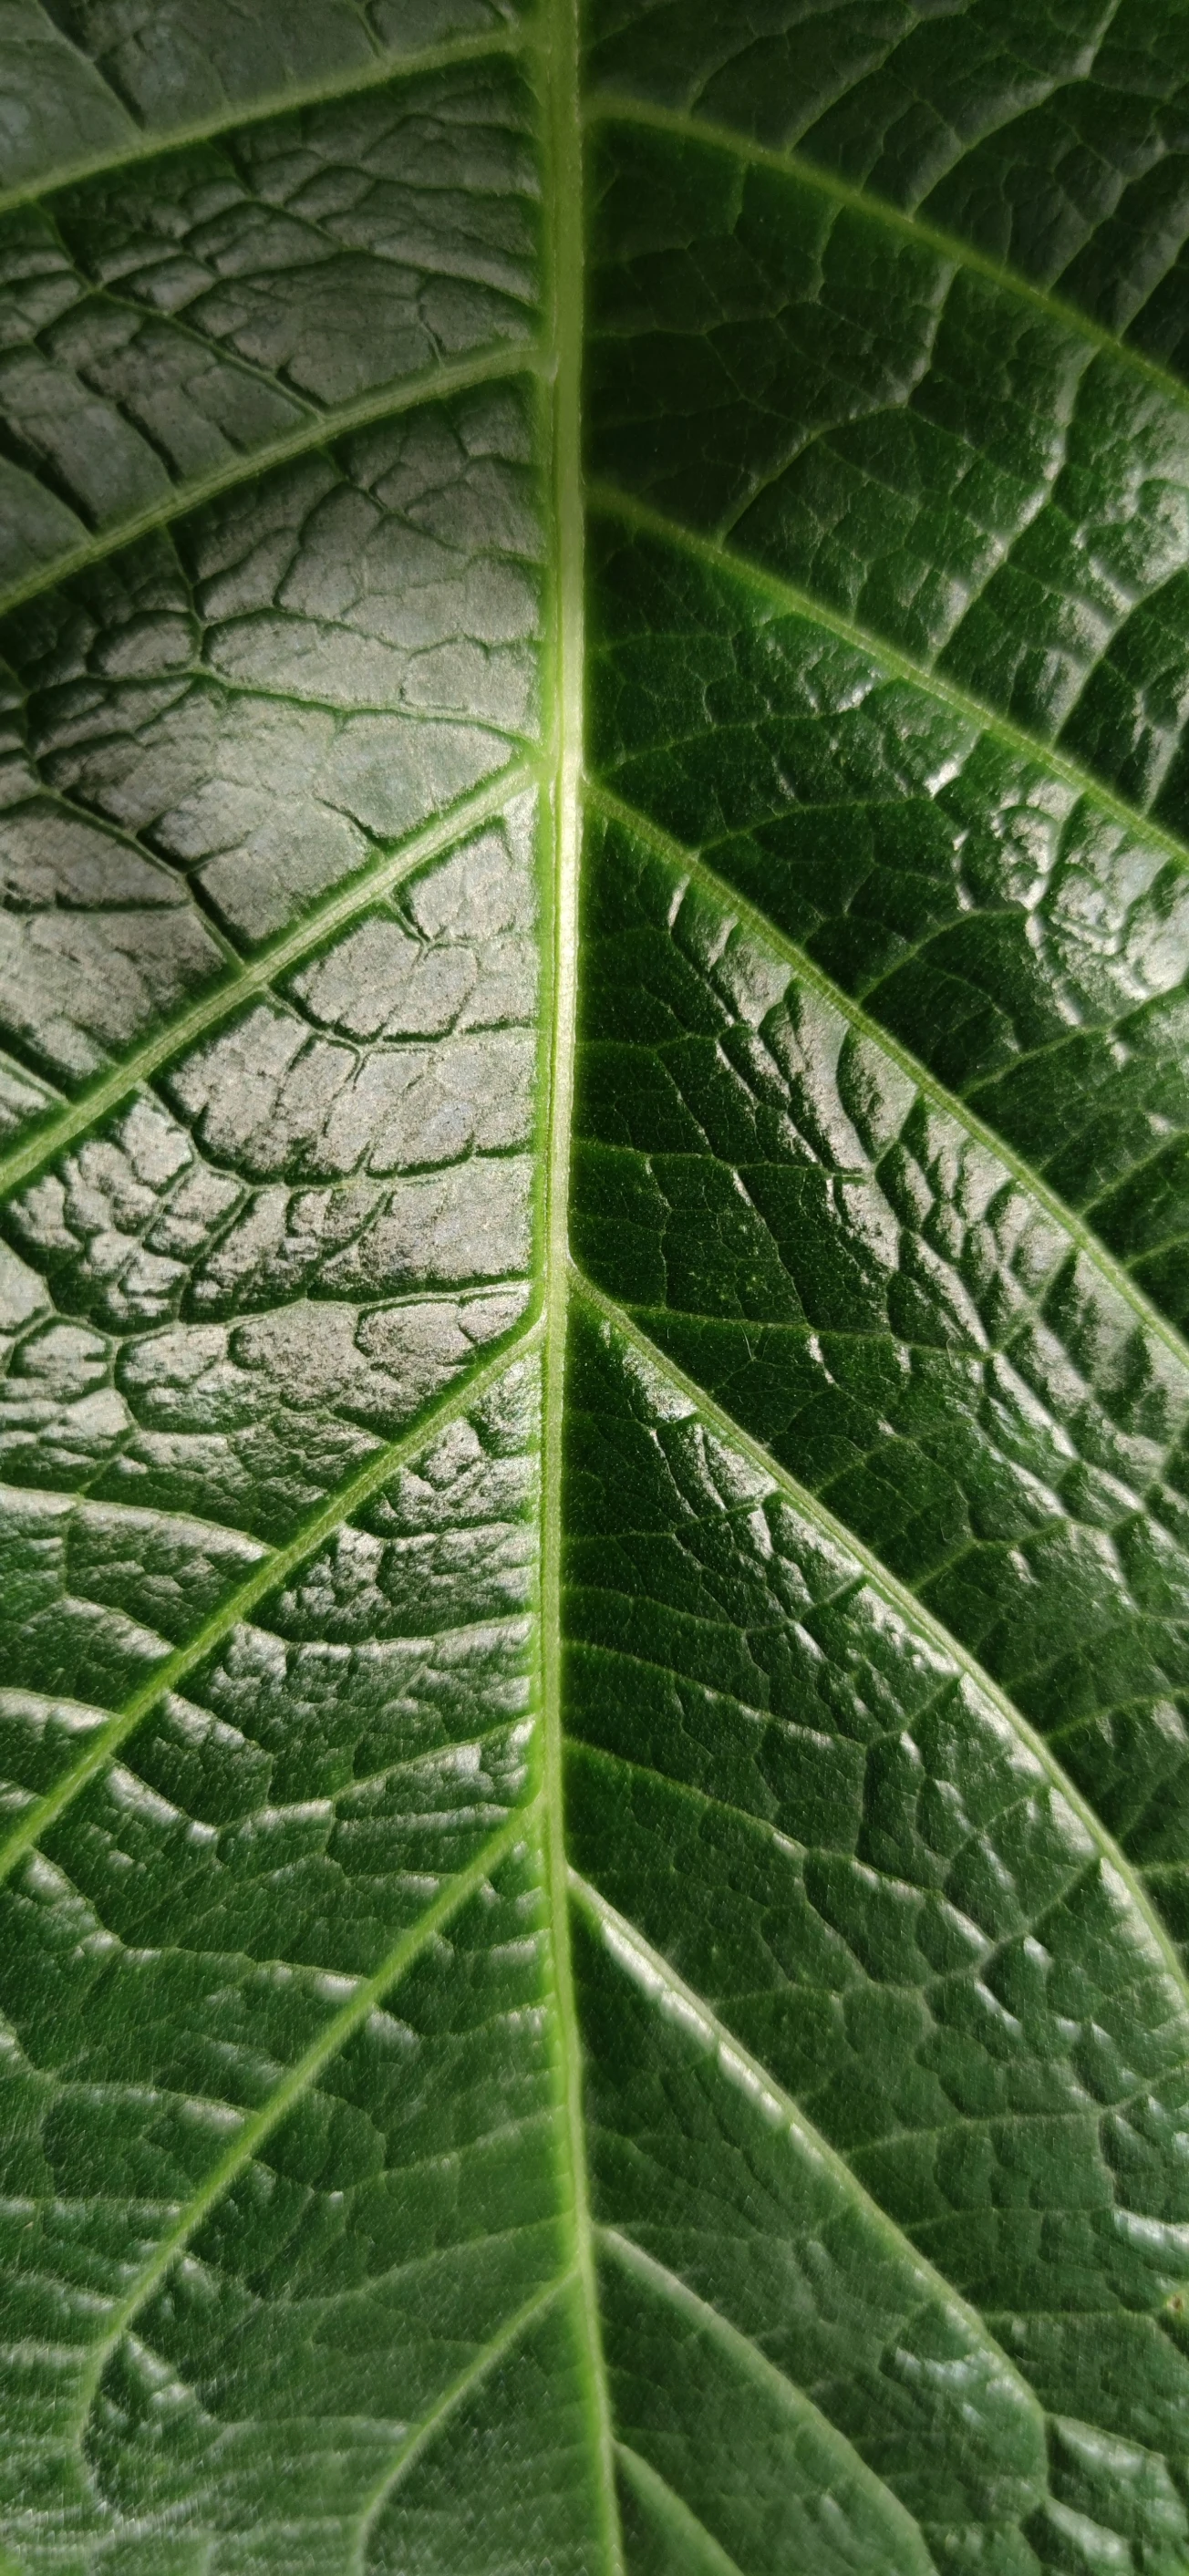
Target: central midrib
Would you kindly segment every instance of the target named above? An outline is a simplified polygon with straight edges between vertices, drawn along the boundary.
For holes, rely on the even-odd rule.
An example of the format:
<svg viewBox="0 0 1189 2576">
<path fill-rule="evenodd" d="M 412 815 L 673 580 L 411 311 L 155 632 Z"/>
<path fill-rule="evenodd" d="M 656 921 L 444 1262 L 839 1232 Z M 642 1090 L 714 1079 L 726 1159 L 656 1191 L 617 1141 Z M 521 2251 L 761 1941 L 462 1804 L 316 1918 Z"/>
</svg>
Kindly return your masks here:
<svg viewBox="0 0 1189 2576">
<path fill-rule="evenodd" d="M 608 2576 L 621 2576 L 608 2413 L 594 2286 L 593 2239 L 587 2200 L 576 2014 L 570 1966 L 561 1770 L 561 1547 L 560 1504 L 569 1261 L 566 1224 L 573 1100 L 583 688 L 583 494 L 581 470 L 582 208 L 579 180 L 582 122 L 578 72 L 577 0 L 547 0 L 549 40 L 547 62 L 551 222 L 553 606 L 553 808 L 552 1029 L 544 1265 L 545 1414 L 542 1531 L 543 1802 L 561 2043 L 559 2073 L 580 2282 L 589 2338 L 590 2392 L 606 2514 L 605 2561 Z M 403 874 L 426 849 L 460 837 L 457 814 L 446 827 L 431 824 L 415 844 L 383 863 L 383 876 Z M 514 1355 L 508 1352 L 469 1379 L 443 1410 L 461 1409 Z M 472 801 L 485 810 L 504 800 L 510 784 L 507 773 Z M 256 985 L 278 970 L 275 951 L 244 979 Z M 211 1018 L 243 998 L 243 986 L 233 993 L 222 987 Z M 351 913 L 364 899 L 359 883 L 334 904 Z M 95 1093 L 79 1106 L 78 1128 L 94 1123 Z M 509 373 L 534 362 L 519 351 L 505 362 Z M 433 399 L 437 385 L 418 385 L 415 400 Z M 152 153 L 175 149 L 186 137 L 152 145 Z M 399 77 L 404 67 L 389 65 L 377 78 Z M 162 1046 L 162 1057 L 176 1048 L 176 1029 Z M 293 938 L 304 948 L 310 935 L 307 923 Z M 345 1517 L 348 1501 L 340 1495 L 336 1518 Z M 385 1452 L 385 1474 L 392 1473 L 392 1452 Z M 510 1826 L 494 1838 L 501 1850 Z M 133 1087 L 121 1071 L 118 1089 Z M 484 43 L 475 53 L 501 49 Z M 377 1463 L 367 1478 L 379 1482 Z"/>
<path fill-rule="evenodd" d="M 584 127 L 590 116 L 638 115 L 639 121 L 684 130 L 685 120 L 670 120 L 621 100 L 596 101 L 584 110 L 579 81 L 575 0 L 547 0 L 542 64 L 548 96 L 546 154 L 551 170 L 546 245 L 551 266 L 545 351 L 521 348 L 490 353 L 458 371 L 470 381 L 486 373 L 511 374 L 539 369 L 552 377 L 554 565 L 552 704 L 554 708 L 553 779 L 555 834 L 553 933 L 553 1015 L 549 1165 L 546 1188 L 544 1328 L 547 1354 L 543 1578 L 546 1732 L 559 1730 L 560 1649 L 559 1636 L 560 1584 L 559 1539 L 562 1419 L 564 1402 L 564 1349 L 568 1268 L 566 1224 L 572 1108 L 577 931 L 577 886 L 580 796 L 582 792 L 583 628 L 582 590 L 584 502 L 581 447 L 581 399 L 583 250 L 580 170 Z M 294 928 L 202 998 L 50 1121 L 42 1123 L 24 1146 L 0 1161 L 0 1196 L 20 1184 L 75 1135 L 93 1126 L 102 1113 L 202 1031 L 241 1008 L 250 994 L 268 985 L 284 967 L 387 891 L 418 864 L 460 838 L 533 778 L 539 764 L 530 759 L 502 773 L 343 888 L 339 889 Z M 1033 1195 L 1041 1195 L 1063 1228 L 1135 1309 L 1139 1319 L 1181 1358 L 1185 1356 L 1178 1336 L 1093 1236 L 1051 1192 L 1040 1192 L 1032 1169 L 1019 1164 L 1017 1176 Z M 438 53 L 385 66 L 374 75 L 333 86 L 336 92 L 407 78 L 442 63 L 521 49 L 525 37 L 506 32 L 498 38 L 440 49 Z M 708 545 L 689 532 L 656 518 L 656 531 L 710 555 L 772 595 L 784 595 L 788 587 L 729 551 Z M 368 400 L 368 411 L 399 410 L 450 391 L 452 370 L 441 370 Z M 305 1553 L 334 1517 L 343 1517 L 358 1498 L 354 1481 L 317 1514 L 281 1557 Z M 121 1738 L 168 1683 L 174 1663 L 189 1665 L 196 1652 L 192 1646 L 162 1668 L 134 1702 L 111 1723 Z M 927 672 L 876 639 L 849 633 L 848 637 L 925 687 L 936 686 Z M 963 1103 L 911 1065 L 911 1071 L 967 1129 L 976 1123 Z M 1126 808 L 1119 817 L 1163 844 L 1185 864 L 1186 854 L 1172 838 Z M 619 493 L 606 498 L 621 515 L 651 526 L 655 515 Z M 236 128 L 276 114 L 280 103 L 271 100 L 265 107 L 221 120 L 218 130 Z M 1050 747 L 1021 736 L 1018 745 L 1060 770 L 1070 767 Z M 833 983 L 833 979 L 815 976 L 836 1006 L 853 1018 L 855 1005 Z M 1119 802 L 1100 783 L 1077 774 L 1073 782 L 1111 807 Z M 812 599 L 798 594 L 797 605 L 840 630 L 842 622 Z M 1002 721 L 962 693 L 962 711 L 994 727 Z M 748 157 L 747 142 L 714 128 L 706 137 L 724 149 L 729 144 Z M 187 134 L 153 144 L 153 154 L 172 153 L 194 138 Z M 14 1835 L 8 1857 L 28 1843 L 33 1817 L 27 1817 Z M 408 1435 L 382 1453 L 391 1474 L 393 1458 L 408 1446 Z M 985 1140 L 1017 1169 L 998 1135 L 986 1129 Z M 256 457 L 234 468 L 236 479 L 259 470 L 262 459 Z M 763 914 L 755 922 L 769 940 L 785 947 Z M 252 1595 L 263 1589 L 267 1569 L 262 1565 L 247 1588 Z M 872 1032 L 884 1051 L 901 1055 L 880 1027 Z M 344 424 L 337 420 L 318 424 L 322 437 L 333 434 Z M 38 1829 L 49 1819 L 41 1801 L 34 1812 Z M 560 1787 L 552 1803 L 561 1833 Z M 1009 289 L 1022 283 L 1007 272 L 1000 281 Z M 788 156 L 764 156 L 792 171 Z M 885 211 L 878 199 L 867 209 L 878 219 Z M 632 820 L 650 838 L 653 828 L 642 818 Z M 304 95 L 283 102 L 287 107 L 311 103 Z M 1072 327 L 1081 327 L 1081 318 L 1071 310 L 1066 317 Z M 380 1468 L 378 1460 L 365 1474 L 368 1486 Z M 904 229 L 915 230 L 913 218 L 899 217 Z M 246 1595 L 236 1594 L 235 1608 L 244 1608 Z M 269 1581 L 277 1579 L 275 1561 L 267 1570 Z M 740 909 L 740 898 L 731 891 L 732 906 Z M 444 1408 L 452 1412 L 462 1390 Z M 125 530 L 111 545 L 128 542 Z M 103 1752 L 113 1749 L 105 1731 Z M 480 1369 L 476 1377 L 485 1383 L 488 1371 Z M 548 1758 L 557 1764 L 557 1746 Z"/>
<path fill-rule="evenodd" d="M 498 781 L 382 859 L 243 966 L 229 957 L 230 974 L 57 1113 L 38 1120 L 24 1143 L 0 1159 L 0 1198 L 21 1184 L 191 1038 L 236 1010 L 245 996 L 416 864 L 492 809 L 500 793 Z M 902 652 L 744 557 L 654 513 L 625 493 L 593 493 L 618 515 L 726 568 L 776 601 L 811 617 L 1028 758 L 1036 760 L 1104 809 L 1117 823 L 1189 870 L 1186 844 L 1054 747 Z M 287 456 L 328 442 L 360 420 L 393 415 L 494 377 L 554 371 L 554 404 L 567 377 L 574 383 L 573 477 L 567 505 L 579 534 L 572 553 L 575 597 L 581 573 L 582 486 L 578 405 L 583 251 L 577 221 L 566 270 L 580 291 L 566 296 L 566 320 L 574 345 L 562 369 L 556 327 L 544 352 L 530 341 L 490 349 L 456 367 L 432 368 L 331 415 L 312 417 L 291 435 L 222 469 L 210 489 L 250 479 Z M 556 282 L 562 273 L 561 233 L 577 206 L 583 132 L 590 120 L 623 120 L 698 139 L 854 202 L 870 218 L 933 241 L 929 226 L 786 152 L 770 153 L 732 130 L 609 93 L 584 102 L 575 73 L 572 117 L 554 159 L 573 184 L 555 192 L 546 244 Z M 466 39 L 270 100 L 101 160 L 104 168 L 120 168 L 129 160 L 170 156 L 192 143 L 361 89 L 408 81 L 437 68 L 535 49 L 536 37 L 520 24 L 480 38 Z M 947 255 L 991 269 L 1004 291 L 1055 303 L 1026 279 L 945 235 Z M 1053 1193 L 1041 1193 L 1118 1286 L 1122 1268 Z M 1061 321 L 1151 372 L 1150 364 L 1072 307 L 1058 306 Z M 202 484 L 188 487 L 146 515 L 146 528 L 186 516 L 211 496 Z M 1129 1279 L 1125 1293 L 1145 1324 L 1184 1358 L 1182 1339 Z M 35 574 L 5 598 L 4 610 L 77 569 L 72 558 Z M 87 544 L 80 561 L 121 550 L 143 531 L 132 521 Z M 581 760 L 581 690 L 578 682 L 564 730 Z M 40 186 L 15 192 L 21 199 L 51 195 L 75 174 L 57 174 Z M 546 0 L 544 79 L 549 83 L 554 0 Z M 946 1093 L 947 1104 L 963 1124 L 972 1123 L 964 1104 Z M 579 609 L 573 669 L 580 675 L 582 645 Z M 1186 389 L 1170 377 L 1165 388 L 1187 403 Z"/>
<path fill-rule="evenodd" d="M 583 2333 L 587 2413 L 600 2508 L 604 2576 L 623 2576 L 612 2428 L 603 2353 L 586 2164 L 581 2048 L 570 1946 L 568 1859 L 564 1811 L 562 1699 L 562 1481 L 569 1276 L 568 1212 L 574 1072 L 584 693 L 584 512 L 582 414 L 585 246 L 580 0 L 545 0 L 547 33 L 546 234 L 549 340 L 553 369 L 551 416 L 552 599 L 553 833 L 551 1032 L 544 1242 L 544 1425 L 541 1509 L 542 1751 L 545 1874 L 555 1979 L 556 2075 L 562 2124 L 559 2181 L 570 2199 Z"/>
</svg>

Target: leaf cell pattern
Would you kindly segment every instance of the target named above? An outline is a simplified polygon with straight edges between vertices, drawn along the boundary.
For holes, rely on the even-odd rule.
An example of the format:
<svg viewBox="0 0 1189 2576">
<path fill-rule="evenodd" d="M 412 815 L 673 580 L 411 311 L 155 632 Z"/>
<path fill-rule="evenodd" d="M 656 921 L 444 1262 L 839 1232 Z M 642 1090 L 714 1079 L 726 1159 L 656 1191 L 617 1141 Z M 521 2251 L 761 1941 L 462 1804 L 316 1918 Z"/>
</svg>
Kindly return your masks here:
<svg viewBox="0 0 1189 2576">
<path fill-rule="evenodd" d="M 0 2562 L 8 2576 L 1032 2576 L 1182 2576 L 1189 2563 L 1189 443 L 1183 25 L 1171 8 L 633 0 L 286 0 L 14 0 L 1 33 L 0 405 L 3 898 L 0 904 Z"/>
</svg>

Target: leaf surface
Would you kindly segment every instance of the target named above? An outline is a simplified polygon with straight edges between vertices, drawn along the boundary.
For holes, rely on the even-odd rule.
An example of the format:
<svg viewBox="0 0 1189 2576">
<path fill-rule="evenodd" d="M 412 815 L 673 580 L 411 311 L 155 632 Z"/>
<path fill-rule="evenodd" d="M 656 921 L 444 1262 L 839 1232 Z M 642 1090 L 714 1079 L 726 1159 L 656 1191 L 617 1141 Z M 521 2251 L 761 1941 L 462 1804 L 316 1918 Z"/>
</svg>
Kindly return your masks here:
<svg viewBox="0 0 1189 2576">
<path fill-rule="evenodd" d="M 567 0 L 260 0 L 11 0 L 0 33 L 7 191 L 0 206 L 0 637 L 5 805 L 0 950 L 1 2547 L 12 2576 L 1170 2576 L 1189 2569 L 1189 456 L 1183 16 L 1172 6 L 594 0 L 580 27 Z"/>
</svg>

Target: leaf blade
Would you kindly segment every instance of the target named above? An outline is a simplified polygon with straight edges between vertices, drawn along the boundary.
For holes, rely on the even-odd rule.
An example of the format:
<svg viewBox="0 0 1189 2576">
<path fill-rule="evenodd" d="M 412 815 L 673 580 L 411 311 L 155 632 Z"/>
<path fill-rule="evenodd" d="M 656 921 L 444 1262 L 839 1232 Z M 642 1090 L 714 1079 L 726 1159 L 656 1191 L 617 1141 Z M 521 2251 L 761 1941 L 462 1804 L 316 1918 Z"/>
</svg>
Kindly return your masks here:
<svg viewBox="0 0 1189 2576">
<path fill-rule="evenodd" d="M 1184 852 L 1179 832 L 1178 55 L 1132 21 L 994 22 L 980 0 L 875 39 L 847 5 L 763 14 L 550 0 L 539 19 L 465 0 L 153 16 L 81 0 L 19 25 L 61 87 L 1 219 L 15 280 L 0 402 L 34 549 L 4 627 L 15 772 L 0 962 L 6 1583 L 0 1794 L 8 1827 L 0 2234 L 10 2310 L 0 2524 L 22 2576 L 239 2576 L 242 2570 L 761 2576 L 780 2568 L 1174 2576 L 1186 2554 L 1185 1837 Z M 1043 166 L 1053 136 L 1101 156 L 1063 208 Z"/>
</svg>

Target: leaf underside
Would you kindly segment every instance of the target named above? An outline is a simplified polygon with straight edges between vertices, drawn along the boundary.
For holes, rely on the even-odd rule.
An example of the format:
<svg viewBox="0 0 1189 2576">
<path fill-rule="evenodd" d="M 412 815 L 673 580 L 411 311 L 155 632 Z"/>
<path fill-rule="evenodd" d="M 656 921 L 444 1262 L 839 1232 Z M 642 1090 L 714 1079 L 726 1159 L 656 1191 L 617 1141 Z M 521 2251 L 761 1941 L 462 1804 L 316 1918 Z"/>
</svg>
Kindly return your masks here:
<svg viewBox="0 0 1189 2576">
<path fill-rule="evenodd" d="M 8 0 L 0 16 L 0 685 L 5 733 L 0 952 L 0 2264 L 0 2567 L 14 2576 L 1181 2576 L 1189 2556 L 1189 14 L 1179 0 L 590 0 L 319 0 Z"/>
</svg>

